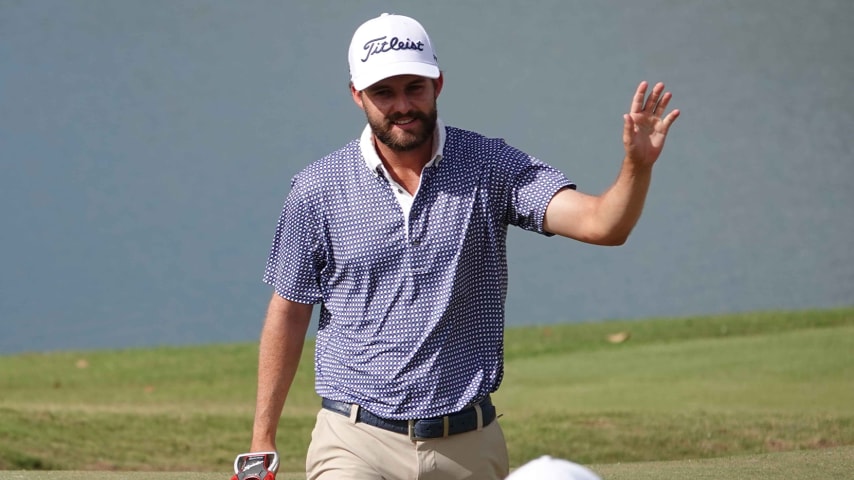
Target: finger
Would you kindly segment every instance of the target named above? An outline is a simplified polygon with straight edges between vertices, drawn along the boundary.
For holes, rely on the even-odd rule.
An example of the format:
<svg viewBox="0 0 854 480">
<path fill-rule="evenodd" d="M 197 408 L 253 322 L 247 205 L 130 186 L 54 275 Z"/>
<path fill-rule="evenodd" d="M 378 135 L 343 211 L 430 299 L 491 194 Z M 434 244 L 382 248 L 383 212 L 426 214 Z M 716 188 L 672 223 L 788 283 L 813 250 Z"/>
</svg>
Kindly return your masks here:
<svg viewBox="0 0 854 480">
<path fill-rule="evenodd" d="M 663 121 L 664 129 L 666 134 L 670 127 L 679 116 L 681 112 L 677 109 L 675 109 L 666 116 Z"/>
<path fill-rule="evenodd" d="M 631 104 L 630 113 L 640 113 L 643 109 L 644 100 L 648 84 L 646 81 L 642 81 L 639 85 L 636 91 Z"/>
<path fill-rule="evenodd" d="M 669 92 L 665 92 L 661 97 L 652 113 L 657 116 L 661 115 L 665 112 L 668 105 L 673 95 Z"/>
<path fill-rule="evenodd" d="M 634 127 L 635 129 L 633 118 L 628 114 L 624 114 L 624 127 L 622 137 L 623 143 L 627 145 L 630 144 L 634 133 Z"/>
<path fill-rule="evenodd" d="M 660 82 L 654 86 L 650 95 L 646 102 L 645 106 L 644 111 L 648 111 L 650 114 L 654 114 L 660 98 L 664 89 L 664 84 Z"/>
</svg>

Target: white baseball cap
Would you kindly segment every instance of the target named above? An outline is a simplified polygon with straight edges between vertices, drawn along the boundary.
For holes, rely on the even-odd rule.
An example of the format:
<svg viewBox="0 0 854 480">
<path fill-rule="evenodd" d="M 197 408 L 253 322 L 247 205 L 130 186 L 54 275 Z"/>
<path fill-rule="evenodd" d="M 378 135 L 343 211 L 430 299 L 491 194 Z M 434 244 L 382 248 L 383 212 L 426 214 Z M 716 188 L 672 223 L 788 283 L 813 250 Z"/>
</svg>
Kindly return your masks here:
<svg viewBox="0 0 854 480">
<path fill-rule="evenodd" d="M 364 23 L 354 33 L 349 49 L 349 64 L 351 81 L 356 90 L 362 90 L 379 81 L 395 75 L 412 74 L 434 79 L 440 76 L 437 60 L 432 44 L 425 30 L 419 22 L 407 16 L 385 13 Z"/>
<path fill-rule="evenodd" d="M 592 471 L 585 467 L 567 460 L 553 458 L 546 455 L 525 464 L 511 473 L 505 480 L 601 480 L 601 478 Z"/>
</svg>

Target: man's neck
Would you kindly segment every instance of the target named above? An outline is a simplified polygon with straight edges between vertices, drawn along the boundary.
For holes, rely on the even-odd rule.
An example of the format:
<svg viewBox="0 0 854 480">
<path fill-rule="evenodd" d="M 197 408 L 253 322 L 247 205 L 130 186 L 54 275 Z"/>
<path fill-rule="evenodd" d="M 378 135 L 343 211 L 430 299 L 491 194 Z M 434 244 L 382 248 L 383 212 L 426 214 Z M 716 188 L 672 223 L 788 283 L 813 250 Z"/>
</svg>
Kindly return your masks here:
<svg viewBox="0 0 854 480">
<path fill-rule="evenodd" d="M 434 133 L 429 140 L 413 150 L 405 151 L 399 151 L 393 150 L 373 137 L 373 143 L 378 155 L 386 169 L 396 182 L 405 188 L 411 195 L 417 191 L 420 181 L 420 176 L 424 167 L 434 156 Z"/>
</svg>

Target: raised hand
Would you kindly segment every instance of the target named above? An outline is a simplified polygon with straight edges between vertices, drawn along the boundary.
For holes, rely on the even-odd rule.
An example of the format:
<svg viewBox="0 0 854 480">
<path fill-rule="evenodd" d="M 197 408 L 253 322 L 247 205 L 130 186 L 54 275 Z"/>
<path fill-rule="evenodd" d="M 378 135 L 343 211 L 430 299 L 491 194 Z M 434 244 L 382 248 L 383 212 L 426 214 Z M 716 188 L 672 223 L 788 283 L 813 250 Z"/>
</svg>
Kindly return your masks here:
<svg viewBox="0 0 854 480">
<path fill-rule="evenodd" d="M 645 167 L 651 167 L 658 158 L 663 148 L 669 128 L 680 114 L 679 110 L 675 109 L 665 116 L 663 116 L 672 97 L 671 92 L 664 92 L 664 83 L 657 83 L 648 97 L 646 96 L 648 83 L 644 81 L 639 84 L 634 96 L 629 113 L 624 115 L 623 142 L 627 159 L 636 166 Z"/>
</svg>

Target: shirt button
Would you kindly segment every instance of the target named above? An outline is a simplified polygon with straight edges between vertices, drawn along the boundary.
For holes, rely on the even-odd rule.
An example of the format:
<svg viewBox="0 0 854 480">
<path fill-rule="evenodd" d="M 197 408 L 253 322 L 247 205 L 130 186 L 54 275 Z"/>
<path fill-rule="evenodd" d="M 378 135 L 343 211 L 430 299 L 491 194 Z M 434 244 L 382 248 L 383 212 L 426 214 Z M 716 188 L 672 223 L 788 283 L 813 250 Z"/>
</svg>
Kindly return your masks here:
<svg viewBox="0 0 854 480">
<path fill-rule="evenodd" d="M 421 244 L 420 240 L 414 240 L 412 243 L 413 246 L 419 246 Z"/>
</svg>

